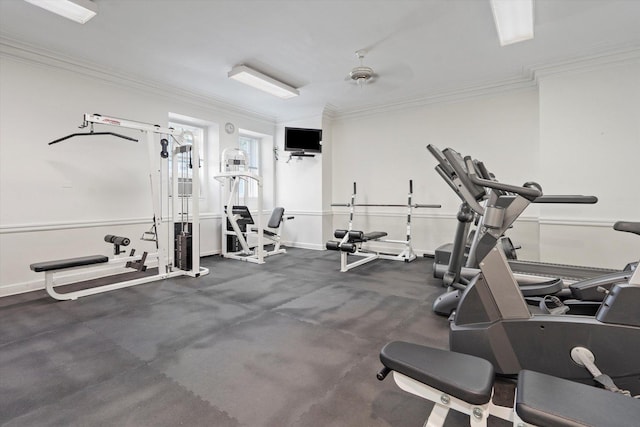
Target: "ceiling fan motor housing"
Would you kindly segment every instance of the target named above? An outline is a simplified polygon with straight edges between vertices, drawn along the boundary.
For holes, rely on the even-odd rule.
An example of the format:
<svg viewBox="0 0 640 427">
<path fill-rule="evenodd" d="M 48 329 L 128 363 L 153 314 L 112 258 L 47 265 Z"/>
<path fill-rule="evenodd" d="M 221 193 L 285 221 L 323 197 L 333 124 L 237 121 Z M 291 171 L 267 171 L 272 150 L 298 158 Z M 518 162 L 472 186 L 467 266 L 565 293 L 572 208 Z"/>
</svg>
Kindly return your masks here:
<svg viewBox="0 0 640 427">
<path fill-rule="evenodd" d="M 373 76 L 374 72 L 372 68 L 364 66 L 358 66 L 353 69 L 350 73 L 350 78 L 360 84 L 365 82 L 369 80 Z"/>
</svg>

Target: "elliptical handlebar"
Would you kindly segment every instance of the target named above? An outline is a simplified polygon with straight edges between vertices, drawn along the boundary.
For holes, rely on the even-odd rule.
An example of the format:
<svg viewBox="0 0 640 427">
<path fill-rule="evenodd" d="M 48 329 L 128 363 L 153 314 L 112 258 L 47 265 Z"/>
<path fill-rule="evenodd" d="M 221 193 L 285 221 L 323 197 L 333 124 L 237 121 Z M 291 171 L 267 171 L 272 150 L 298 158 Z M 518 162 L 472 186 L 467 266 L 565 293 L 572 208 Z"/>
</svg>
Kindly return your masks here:
<svg viewBox="0 0 640 427">
<path fill-rule="evenodd" d="M 466 156 L 465 160 L 468 176 L 472 183 L 476 185 L 509 192 L 517 194 L 531 201 L 532 201 L 541 196 L 542 192 L 536 188 L 532 187 L 510 185 L 491 180 L 487 180 L 479 177 L 476 173 L 474 163 L 470 156 Z"/>
</svg>

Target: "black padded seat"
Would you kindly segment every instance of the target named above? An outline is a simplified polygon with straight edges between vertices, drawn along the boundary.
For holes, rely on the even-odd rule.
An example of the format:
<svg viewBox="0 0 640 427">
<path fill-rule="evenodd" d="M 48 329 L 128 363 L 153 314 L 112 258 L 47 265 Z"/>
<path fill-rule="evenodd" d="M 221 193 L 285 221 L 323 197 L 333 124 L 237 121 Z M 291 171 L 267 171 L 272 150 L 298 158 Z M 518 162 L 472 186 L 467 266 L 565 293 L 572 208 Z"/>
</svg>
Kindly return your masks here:
<svg viewBox="0 0 640 427">
<path fill-rule="evenodd" d="M 374 240 L 384 237 L 388 235 L 386 232 L 377 231 L 373 231 L 373 232 L 366 233 L 365 232 L 363 241 Z"/>
<path fill-rule="evenodd" d="M 524 370 L 519 373 L 515 406 L 518 416 L 527 423 L 543 426 L 566 427 L 586 426 L 599 427 L 628 427 L 640 424 L 640 400 L 602 389 L 532 371 Z"/>
<path fill-rule="evenodd" d="M 81 257 L 59 260 L 35 263 L 30 265 L 31 270 L 35 272 L 41 272 L 76 267 L 108 262 L 108 257 L 101 255 L 94 255 L 90 256 Z"/>
<path fill-rule="evenodd" d="M 472 404 L 479 405 L 488 403 L 491 398 L 494 379 L 494 368 L 488 361 L 474 356 L 443 350 L 405 342 L 396 341 L 387 344 L 381 351 L 380 359 L 384 366 L 452 396 Z"/>
</svg>

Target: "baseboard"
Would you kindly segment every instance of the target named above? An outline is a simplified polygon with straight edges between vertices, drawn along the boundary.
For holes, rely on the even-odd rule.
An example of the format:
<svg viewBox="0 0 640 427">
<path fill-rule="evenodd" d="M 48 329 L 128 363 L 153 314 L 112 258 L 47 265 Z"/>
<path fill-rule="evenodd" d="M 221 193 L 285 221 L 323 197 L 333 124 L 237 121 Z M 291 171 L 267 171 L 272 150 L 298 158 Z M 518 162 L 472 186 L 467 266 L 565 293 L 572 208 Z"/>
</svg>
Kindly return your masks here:
<svg viewBox="0 0 640 427">
<path fill-rule="evenodd" d="M 292 247 L 304 249 L 319 250 L 325 250 L 325 248 L 323 244 L 302 243 L 300 242 L 284 242 L 283 240 L 282 245 L 286 247 Z"/>
</svg>

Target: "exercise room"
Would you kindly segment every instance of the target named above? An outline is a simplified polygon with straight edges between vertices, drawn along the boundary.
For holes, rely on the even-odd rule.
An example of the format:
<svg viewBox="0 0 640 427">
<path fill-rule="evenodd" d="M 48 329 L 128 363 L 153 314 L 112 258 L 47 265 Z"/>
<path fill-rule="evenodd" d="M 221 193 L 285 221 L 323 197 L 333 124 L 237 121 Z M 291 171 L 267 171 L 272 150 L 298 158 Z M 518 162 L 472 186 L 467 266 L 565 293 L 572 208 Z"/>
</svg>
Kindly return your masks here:
<svg viewBox="0 0 640 427">
<path fill-rule="evenodd" d="M 630 427 L 640 420 L 640 7 L 640 0 L 0 0 L 0 425 L 8 427 L 61 426 L 370 427 L 557 426 Z"/>
</svg>

